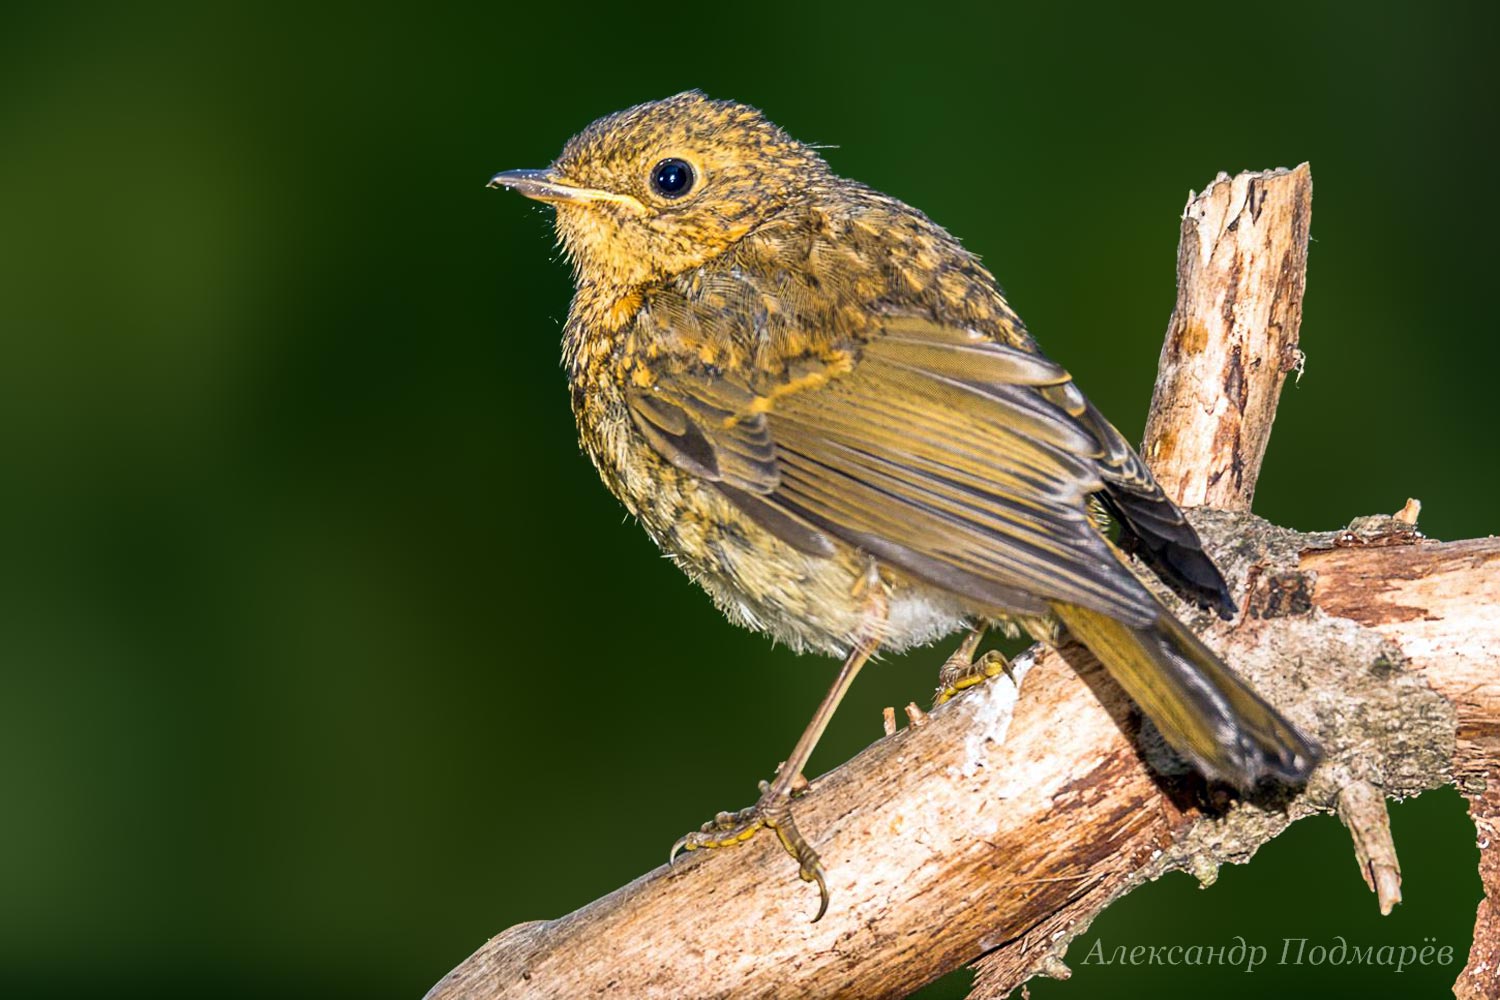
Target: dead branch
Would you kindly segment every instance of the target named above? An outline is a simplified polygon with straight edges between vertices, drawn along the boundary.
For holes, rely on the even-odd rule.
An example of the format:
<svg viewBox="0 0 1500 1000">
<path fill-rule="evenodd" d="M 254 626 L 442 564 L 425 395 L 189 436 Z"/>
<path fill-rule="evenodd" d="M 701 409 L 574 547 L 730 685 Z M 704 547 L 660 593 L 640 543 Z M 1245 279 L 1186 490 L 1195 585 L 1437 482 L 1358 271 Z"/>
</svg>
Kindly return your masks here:
<svg viewBox="0 0 1500 1000">
<path fill-rule="evenodd" d="M 1352 780 L 1341 789 L 1336 801 L 1337 814 L 1352 834 L 1356 859 L 1366 884 L 1376 893 L 1381 914 L 1388 915 L 1401 900 L 1401 874 L 1384 797 L 1369 781 Z"/>
<path fill-rule="evenodd" d="M 1311 201 L 1311 172 L 1305 163 L 1294 170 L 1240 174 L 1232 179 L 1223 174 L 1199 196 L 1190 195 L 1183 213 L 1177 268 L 1178 296 L 1163 346 L 1142 452 L 1165 490 L 1185 506 L 1249 511 L 1285 374 L 1302 368 L 1304 360 L 1298 344 L 1308 247 Z"/>
<path fill-rule="evenodd" d="M 1033 975 L 1066 976 L 1065 947 L 1105 906 L 1135 886 L 1178 868 L 1210 882 L 1223 861 L 1242 862 L 1303 814 L 1340 811 L 1353 831 L 1358 859 L 1385 909 L 1396 901 L 1398 868 L 1382 801 L 1455 782 L 1467 793 L 1482 834 L 1482 870 L 1492 899 L 1500 862 L 1493 850 L 1500 798 L 1486 788 L 1500 726 L 1500 539 L 1431 543 L 1416 534 L 1413 516 L 1362 519 L 1341 532 L 1298 534 L 1241 512 L 1203 510 L 1192 515 L 1243 605 L 1232 625 L 1178 608 L 1201 635 L 1324 747 L 1329 760 L 1294 797 L 1207 806 L 1204 787 L 1143 726 L 1132 704 L 1082 649 L 1031 650 L 1005 675 L 939 708 L 817 780 L 798 802 L 798 820 L 824 858 L 835 905 L 814 925 L 808 888 L 789 876 L 774 837 L 663 867 L 565 917 L 515 926 L 488 942 L 429 992 L 429 1000 L 523 997 L 900 996 L 954 968 L 980 958 L 974 997 L 1000 997 Z M 1243 511 L 1249 505 L 1282 379 L 1294 362 L 1311 185 L 1304 167 L 1221 179 L 1190 203 L 1184 217 L 1179 299 L 1163 357 L 1146 452 L 1176 495 Z M 1493 996 L 1500 914 L 1485 902 L 1461 992 Z"/>
</svg>

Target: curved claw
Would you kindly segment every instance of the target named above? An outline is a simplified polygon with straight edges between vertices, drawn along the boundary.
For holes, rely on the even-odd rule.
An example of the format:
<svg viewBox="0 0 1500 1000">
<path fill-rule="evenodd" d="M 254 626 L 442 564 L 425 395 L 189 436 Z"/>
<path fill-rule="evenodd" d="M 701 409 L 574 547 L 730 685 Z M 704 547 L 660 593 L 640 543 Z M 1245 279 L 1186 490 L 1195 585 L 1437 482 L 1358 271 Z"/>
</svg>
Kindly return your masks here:
<svg viewBox="0 0 1500 1000">
<path fill-rule="evenodd" d="M 1010 661 L 1000 651 L 990 650 L 971 663 L 957 662 L 962 650 L 945 664 L 939 674 L 939 686 L 932 701 L 934 709 L 947 702 L 966 689 L 983 683 L 1003 673 L 1010 675 Z"/>
<path fill-rule="evenodd" d="M 801 876 L 804 881 L 815 881 L 819 889 L 820 895 L 820 904 L 817 912 L 811 922 L 816 923 L 820 921 L 827 911 L 830 900 L 830 895 L 821 865 L 816 863 L 811 871 L 803 870 Z"/>
<path fill-rule="evenodd" d="M 749 840 L 761 829 L 768 828 L 775 832 L 783 848 L 799 864 L 799 875 L 803 881 L 817 883 L 820 895 L 820 905 L 812 922 L 820 921 L 829 907 L 830 894 L 819 857 L 798 831 L 790 810 L 790 794 L 783 792 L 772 796 L 768 783 L 762 781 L 763 797 L 756 805 L 736 813 L 722 812 L 699 830 L 684 835 L 675 842 L 669 852 L 668 864 L 671 868 L 680 852 L 704 849 L 714 849 L 742 844 Z"/>
</svg>

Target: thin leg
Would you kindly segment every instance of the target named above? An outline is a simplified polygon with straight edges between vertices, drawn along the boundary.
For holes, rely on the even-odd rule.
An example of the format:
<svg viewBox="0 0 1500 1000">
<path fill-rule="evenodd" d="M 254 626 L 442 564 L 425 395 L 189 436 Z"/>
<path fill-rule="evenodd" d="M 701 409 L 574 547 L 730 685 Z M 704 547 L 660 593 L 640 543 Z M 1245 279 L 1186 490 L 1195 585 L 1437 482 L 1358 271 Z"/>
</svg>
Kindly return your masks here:
<svg viewBox="0 0 1500 1000">
<path fill-rule="evenodd" d="M 863 642 L 853 650 L 844 662 L 834 682 L 786 761 L 769 787 L 768 794 L 789 794 L 797 777 L 804 769 L 826 728 L 858 673 L 879 647 L 879 640 L 872 639 Z"/>
<path fill-rule="evenodd" d="M 699 831 L 687 834 L 675 843 L 669 856 L 669 864 L 679 852 L 732 846 L 749 841 L 762 827 L 774 830 L 782 846 L 798 863 L 801 880 L 817 882 L 820 894 L 820 905 L 813 922 L 820 920 L 828 908 L 829 894 L 820 858 L 796 828 L 790 802 L 803 779 L 802 773 L 823 733 L 860 670 L 880 647 L 886 610 L 883 591 L 877 577 L 870 588 L 870 615 L 864 636 L 846 658 L 833 684 L 773 781 L 761 783 L 761 796 L 755 805 L 735 813 L 721 813 Z"/>
</svg>

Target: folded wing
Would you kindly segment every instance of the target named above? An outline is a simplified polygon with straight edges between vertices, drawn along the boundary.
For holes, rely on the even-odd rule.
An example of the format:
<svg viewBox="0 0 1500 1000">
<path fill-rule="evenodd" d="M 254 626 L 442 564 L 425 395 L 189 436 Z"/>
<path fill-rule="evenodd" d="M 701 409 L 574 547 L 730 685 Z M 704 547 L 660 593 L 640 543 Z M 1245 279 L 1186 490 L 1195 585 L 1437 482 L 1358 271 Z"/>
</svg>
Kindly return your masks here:
<svg viewBox="0 0 1500 1000">
<path fill-rule="evenodd" d="M 1089 520 L 1087 498 L 1110 488 L 1111 441 L 1092 422 L 1097 416 L 1063 369 L 1044 357 L 922 320 L 893 320 L 881 336 L 857 348 L 857 358 L 835 353 L 794 366 L 780 381 L 758 386 L 710 369 L 689 367 L 631 395 L 634 422 L 659 453 L 683 469 L 716 483 L 756 521 L 802 549 L 816 551 L 834 537 L 998 612 L 1042 614 L 1050 601 L 1066 601 L 1139 626 L 1155 621 L 1158 605 Z"/>
</svg>

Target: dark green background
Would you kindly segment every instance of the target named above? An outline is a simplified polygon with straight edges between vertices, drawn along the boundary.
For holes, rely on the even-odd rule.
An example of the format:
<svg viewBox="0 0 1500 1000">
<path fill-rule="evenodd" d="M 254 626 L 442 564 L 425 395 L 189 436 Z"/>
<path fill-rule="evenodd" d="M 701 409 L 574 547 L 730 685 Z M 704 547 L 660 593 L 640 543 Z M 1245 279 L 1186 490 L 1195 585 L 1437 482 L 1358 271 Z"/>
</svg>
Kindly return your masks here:
<svg viewBox="0 0 1500 1000">
<path fill-rule="evenodd" d="M 1306 377 L 1286 391 L 1256 507 L 1282 524 L 1326 529 L 1420 496 L 1428 533 L 1454 539 L 1496 529 L 1494 247 L 1494 5 L 1001 6 L 966 14 L 938 4 L 708 4 L 655 2 L 601 8 L 544 2 L 269 8 L 189 4 L 11 7 L 0 47 L 0 994 L 414 998 L 491 934 L 520 920 L 558 916 L 660 863 L 675 836 L 722 808 L 745 805 L 804 723 L 833 669 L 730 627 L 630 523 L 577 451 L 557 356 L 569 285 L 542 208 L 482 186 L 495 169 L 542 165 L 594 116 L 693 86 L 756 104 L 848 174 L 917 204 L 981 252 L 1043 343 L 1129 436 L 1138 438 L 1171 299 L 1178 210 L 1217 171 L 1313 162 L 1317 193 L 1305 323 Z M 1275 985 L 1292 997 L 1344 985 L 1438 996 L 1458 970 L 1102 969 L 1079 964 L 1091 944 L 1279 943 L 1283 936 L 1465 948 L 1478 886 L 1472 828 L 1452 790 L 1394 808 L 1408 902 L 1381 921 L 1335 820 L 1307 821 L 1205 893 L 1179 874 L 1124 901 L 1075 947 L 1072 984 L 1041 983 L 1037 997 L 1240 995 Z M 940 652 L 886 662 L 862 679 L 813 763 L 823 771 L 879 735 L 879 707 L 927 697 Z M 960 996 L 961 975 L 923 995 Z"/>
</svg>

